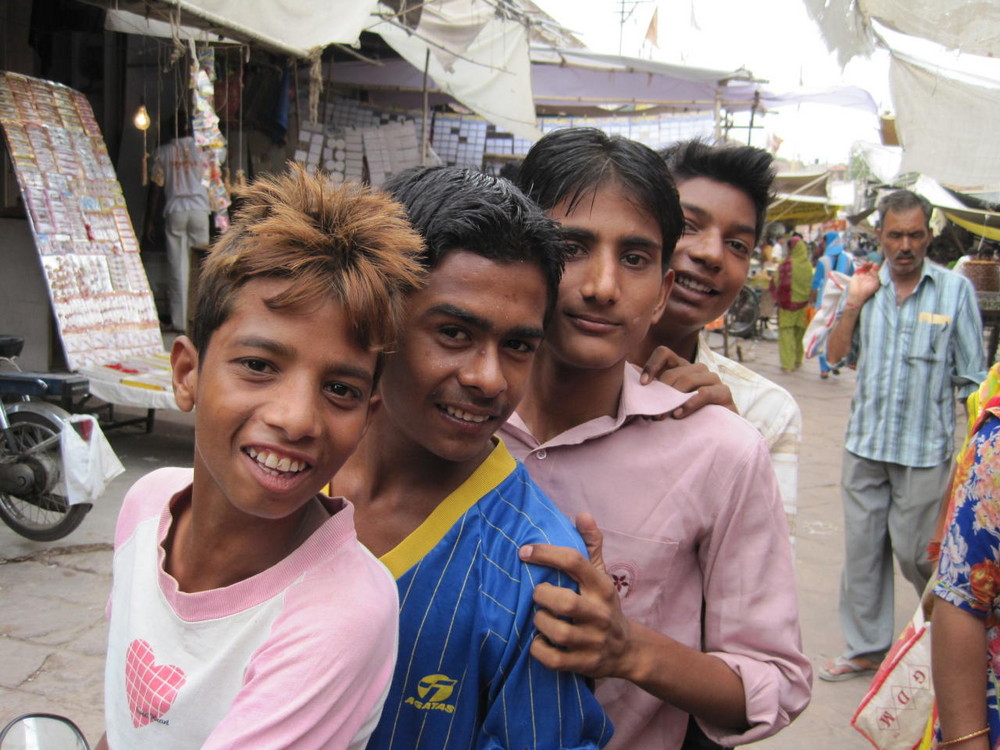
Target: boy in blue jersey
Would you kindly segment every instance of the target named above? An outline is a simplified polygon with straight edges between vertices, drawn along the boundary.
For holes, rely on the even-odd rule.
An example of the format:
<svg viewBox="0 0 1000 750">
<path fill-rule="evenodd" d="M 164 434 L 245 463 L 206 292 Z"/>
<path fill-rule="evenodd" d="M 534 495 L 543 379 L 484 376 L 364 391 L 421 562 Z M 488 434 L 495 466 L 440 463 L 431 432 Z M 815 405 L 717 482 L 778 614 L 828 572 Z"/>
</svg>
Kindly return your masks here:
<svg viewBox="0 0 1000 750">
<path fill-rule="evenodd" d="M 493 435 L 519 403 L 557 291 L 562 269 L 562 247 L 555 226 L 509 182 L 459 168 L 409 169 L 385 186 L 403 205 L 428 246 L 422 260 L 429 271 L 427 285 L 410 295 L 407 320 L 396 352 L 387 357 L 379 388 L 381 404 L 359 449 L 337 475 L 332 488 L 354 501 L 359 538 L 386 564 L 398 581 L 400 604 L 399 660 L 385 708 L 368 748 L 597 748 L 608 742 L 613 728 L 582 677 L 549 669 L 530 656 L 535 609 L 531 593 L 540 582 L 572 587 L 572 580 L 559 570 L 522 563 L 517 555 L 520 545 L 547 542 L 586 551 L 578 534 Z"/>
</svg>

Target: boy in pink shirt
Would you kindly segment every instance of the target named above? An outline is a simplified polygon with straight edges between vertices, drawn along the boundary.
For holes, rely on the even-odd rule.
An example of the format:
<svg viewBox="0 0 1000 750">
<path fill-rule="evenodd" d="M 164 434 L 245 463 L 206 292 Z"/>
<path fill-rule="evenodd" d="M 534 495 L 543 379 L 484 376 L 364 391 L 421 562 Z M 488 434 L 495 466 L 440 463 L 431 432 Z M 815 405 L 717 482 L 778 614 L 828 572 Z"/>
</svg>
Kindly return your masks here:
<svg viewBox="0 0 1000 750">
<path fill-rule="evenodd" d="M 792 559 L 779 492 L 764 440 L 749 423 L 726 409 L 710 405 L 682 419 L 667 419 L 688 396 L 661 383 L 639 386 L 639 373 L 625 361 L 663 311 L 671 283 L 670 256 L 684 223 L 675 187 L 660 156 L 644 146 L 591 129 L 567 129 L 548 134 L 531 149 L 522 166 L 518 183 L 560 224 L 570 248 L 555 309 L 522 402 L 501 432 L 507 446 L 562 511 L 575 518 L 590 550 L 592 561 L 569 549 L 537 544 L 522 549 L 523 559 L 564 569 L 580 584 L 580 593 L 542 583 L 535 591 L 539 636 L 531 649 L 546 666 L 598 678 L 597 696 L 617 727 L 609 748 L 676 750 L 682 746 L 691 714 L 712 741 L 727 745 L 745 744 L 774 734 L 804 709 L 810 697 L 810 667 L 801 649 Z"/>
<path fill-rule="evenodd" d="M 396 586 L 387 571 L 356 539 L 352 505 L 319 492 L 354 450 L 368 424 L 382 350 L 394 344 L 407 296 L 424 276 L 415 260 L 422 244 L 394 201 L 359 187 L 339 187 L 294 168 L 287 176 L 260 180 L 247 191 L 241 214 L 207 259 L 200 284 L 193 338 L 178 337 L 171 352 L 175 396 L 182 411 L 195 411 L 194 469 L 161 469 L 138 481 L 125 498 L 116 533 L 105 693 L 107 735 L 101 748 L 363 748 L 378 718 L 393 672 L 398 631 Z"/>
</svg>

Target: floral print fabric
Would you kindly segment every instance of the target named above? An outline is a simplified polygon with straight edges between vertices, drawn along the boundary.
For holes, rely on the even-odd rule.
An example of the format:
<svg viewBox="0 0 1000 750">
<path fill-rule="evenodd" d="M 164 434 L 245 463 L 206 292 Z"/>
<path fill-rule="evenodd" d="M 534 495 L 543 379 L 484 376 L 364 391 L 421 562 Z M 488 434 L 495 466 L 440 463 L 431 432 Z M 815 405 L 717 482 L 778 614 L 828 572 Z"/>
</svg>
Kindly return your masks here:
<svg viewBox="0 0 1000 750">
<path fill-rule="evenodd" d="M 987 705 L 992 748 L 1000 748 L 1000 707 L 998 703 L 998 677 L 1000 673 L 1000 399 L 994 399 L 987 406 L 971 439 L 958 459 L 953 493 L 954 515 L 942 543 L 935 594 L 946 601 L 982 619 L 987 632 L 988 663 Z"/>
</svg>

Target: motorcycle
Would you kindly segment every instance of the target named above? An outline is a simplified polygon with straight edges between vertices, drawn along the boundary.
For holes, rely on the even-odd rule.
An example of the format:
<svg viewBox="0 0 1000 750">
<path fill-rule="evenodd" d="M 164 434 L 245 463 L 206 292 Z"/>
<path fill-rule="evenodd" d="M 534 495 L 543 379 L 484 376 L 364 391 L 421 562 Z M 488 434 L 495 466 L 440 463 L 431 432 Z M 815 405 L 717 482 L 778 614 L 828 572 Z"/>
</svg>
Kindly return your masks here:
<svg viewBox="0 0 1000 750">
<path fill-rule="evenodd" d="M 17 718 L 7 724 L 0 733 L 0 750 L 91 750 L 81 730 L 69 719 L 55 714 L 27 714 Z"/>
<path fill-rule="evenodd" d="M 14 359 L 21 351 L 24 341 L 22 337 L 0 336 L 0 361 L 5 367 L 0 373 L 0 520 L 20 535 L 36 541 L 53 541 L 64 537 L 79 526 L 92 506 L 88 503 L 70 504 L 65 490 L 61 435 L 64 428 L 74 423 L 69 412 L 53 403 L 36 399 L 41 396 L 61 396 L 68 399 L 84 395 L 89 391 L 89 381 L 81 376 L 26 373 L 20 371 Z"/>
</svg>

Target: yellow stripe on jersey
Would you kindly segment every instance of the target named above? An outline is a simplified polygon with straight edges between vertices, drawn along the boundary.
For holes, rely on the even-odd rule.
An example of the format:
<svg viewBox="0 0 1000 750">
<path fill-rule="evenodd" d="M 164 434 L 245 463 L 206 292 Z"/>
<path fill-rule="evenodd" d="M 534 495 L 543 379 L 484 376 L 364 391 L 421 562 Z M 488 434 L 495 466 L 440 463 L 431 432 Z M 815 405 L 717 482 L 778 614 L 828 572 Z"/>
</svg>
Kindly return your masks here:
<svg viewBox="0 0 1000 750">
<path fill-rule="evenodd" d="M 499 438 L 494 438 L 497 444 L 492 452 L 468 479 L 438 505 L 423 523 L 394 548 L 379 558 L 397 580 L 430 552 L 455 524 L 476 502 L 506 479 L 516 467 L 516 461 Z"/>
</svg>

